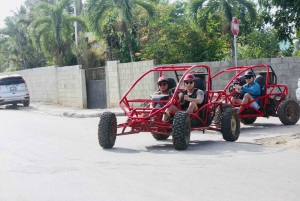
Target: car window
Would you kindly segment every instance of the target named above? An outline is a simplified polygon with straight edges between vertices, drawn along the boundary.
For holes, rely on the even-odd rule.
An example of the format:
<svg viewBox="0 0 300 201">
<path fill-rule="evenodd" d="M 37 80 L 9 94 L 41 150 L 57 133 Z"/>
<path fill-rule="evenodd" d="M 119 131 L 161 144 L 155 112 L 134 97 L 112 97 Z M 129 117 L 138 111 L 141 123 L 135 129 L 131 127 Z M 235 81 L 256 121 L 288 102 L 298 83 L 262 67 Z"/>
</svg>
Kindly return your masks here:
<svg viewBox="0 0 300 201">
<path fill-rule="evenodd" d="M 12 85 L 25 83 L 23 79 L 21 78 L 23 77 L 10 77 L 8 78 L 4 78 L 0 80 L 0 85 Z"/>
</svg>

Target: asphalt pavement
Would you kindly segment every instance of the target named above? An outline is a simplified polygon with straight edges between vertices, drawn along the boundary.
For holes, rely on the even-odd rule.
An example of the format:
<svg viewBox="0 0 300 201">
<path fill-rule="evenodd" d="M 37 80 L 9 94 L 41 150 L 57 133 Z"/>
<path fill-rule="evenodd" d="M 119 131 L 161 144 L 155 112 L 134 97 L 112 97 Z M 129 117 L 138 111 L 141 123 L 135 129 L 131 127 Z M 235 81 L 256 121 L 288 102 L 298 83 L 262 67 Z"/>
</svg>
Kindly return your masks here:
<svg viewBox="0 0 300 201">
<path fill-rule="evenodd" d="M 57 104 L 52 104 L 40 102 L 33 102 L 32 104 L 31 102 L 29 107 L 25 107 L 19 104 L 18 106 L 6 105 L 8 106 L 0 106 L 6 109 L 16 109 L 28 111 L 33 112 L 48 114 L 48 115 L 61 116 L 75 118 L 83 118 L 100 117 L 103 112 L 107 112 L 108 111 L 112 112 L 116 114 L 116 116 L 126 116 L 121 108 L 117 108 L 97 109 L 84 109 L 69 107 Z"/>
</svg>

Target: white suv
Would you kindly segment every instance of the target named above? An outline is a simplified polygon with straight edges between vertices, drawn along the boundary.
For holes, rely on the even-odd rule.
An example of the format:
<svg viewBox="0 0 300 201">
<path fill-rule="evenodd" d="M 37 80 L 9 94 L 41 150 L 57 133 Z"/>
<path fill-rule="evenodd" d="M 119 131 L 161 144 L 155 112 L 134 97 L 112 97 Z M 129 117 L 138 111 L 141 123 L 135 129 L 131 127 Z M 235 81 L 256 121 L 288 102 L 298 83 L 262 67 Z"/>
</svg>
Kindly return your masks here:
<svg viewBox="0 0 300 201">
<path fill-rule="evenodd" d="M 13 74 L 15 75 L 10 75 L 0 76 L 0 105 L 4 105 L 9 104 L 17 105 L 19 103 L 23 103 L 24 106 L 29 106 L 30 102 L 30 97 L 28 89 L 25 81 L 21 75 Z"/>
</svg>

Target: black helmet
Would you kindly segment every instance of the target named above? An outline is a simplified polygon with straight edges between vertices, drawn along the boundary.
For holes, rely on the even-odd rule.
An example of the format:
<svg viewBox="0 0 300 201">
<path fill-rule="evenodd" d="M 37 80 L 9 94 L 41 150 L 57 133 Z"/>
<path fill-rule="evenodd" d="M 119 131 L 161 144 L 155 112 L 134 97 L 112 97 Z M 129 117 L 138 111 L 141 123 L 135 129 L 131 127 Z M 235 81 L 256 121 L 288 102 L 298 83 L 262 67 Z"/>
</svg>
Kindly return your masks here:
<svg viewBox="0 0 300 201">
<path fill-rule="evenodd" d="M 254 73 L 251 71 L 247 71 L 246 73 L 245 71 L 244 77 L 247 78 L 254 77 Z"/>
</svg>

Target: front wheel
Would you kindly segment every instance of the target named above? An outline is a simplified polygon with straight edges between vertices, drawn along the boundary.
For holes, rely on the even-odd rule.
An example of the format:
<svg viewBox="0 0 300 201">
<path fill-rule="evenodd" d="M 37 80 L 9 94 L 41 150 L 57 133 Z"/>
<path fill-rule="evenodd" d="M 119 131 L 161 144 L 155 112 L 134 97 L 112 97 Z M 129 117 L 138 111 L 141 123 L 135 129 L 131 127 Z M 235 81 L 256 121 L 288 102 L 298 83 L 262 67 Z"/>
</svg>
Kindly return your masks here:
<svg viewBox="0 0 300 201">
<path fill-rule="evenodd" d="M 117 122 L 115 114 L 110 112 L 105 112 L 101 115 L 100 120 L 98 126 L 98 140 L 101 147 L 105 149 L 107 148 L 111 148 L 114 146 L 116 138 L 117 128 Z"/>
<path fill-rule="evenodd" d="M 286 125 L 293 125 L 297 123 L 299 119 L 300 109 L 299 105 L 295 100 L 289 99 L 285 99 L 280 105 L 277 112 L 278 112 L 278 115 L 281 122 Z"/>
<path fill-rule="evenodd" d="M 173 122 L 173 128 L 172 132 L 173 136 L 173 145 L 176 150 L 184 150 L 188 148 L 190 140 L 191 127 L 191 123 L 189 114 L 186 112 L 180 111 L 175 114 Z"/>
<path fill-rule="evenodd" d="M 221 132 L 224 140 L 229 141 L 235 141 L 239 138 L 240 130 L 240 120 L 238 115 L 235 109 L 231 108 L 226 108 L 223 113 L 222 115 L 221 124 Z"/>
</svg>

